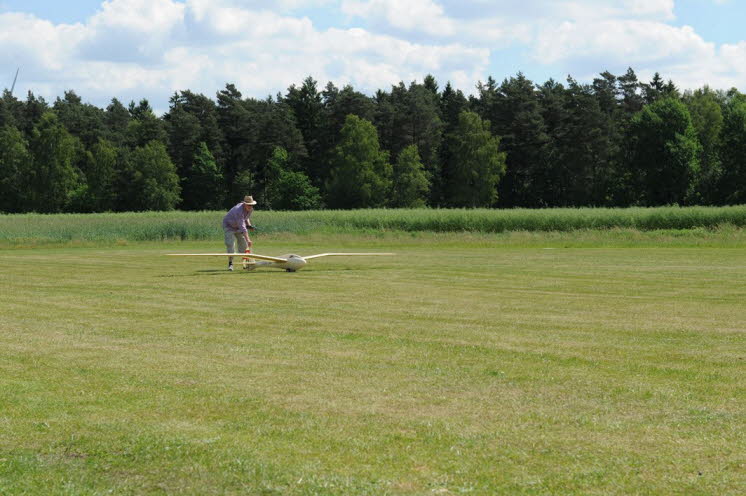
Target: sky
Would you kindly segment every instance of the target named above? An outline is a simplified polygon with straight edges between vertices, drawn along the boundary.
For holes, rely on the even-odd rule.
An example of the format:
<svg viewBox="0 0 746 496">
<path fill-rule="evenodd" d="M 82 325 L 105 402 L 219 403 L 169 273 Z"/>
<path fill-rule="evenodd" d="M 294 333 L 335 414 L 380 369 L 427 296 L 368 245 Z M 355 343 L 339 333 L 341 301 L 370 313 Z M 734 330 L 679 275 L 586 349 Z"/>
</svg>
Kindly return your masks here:
<svg viewBox="0 0 746 496">
<path fill-rule="evenodd" d="M 601 71 L 621 75 L 631 66 L 642 81 L 649 81 L 656 71 L 683 90 L 709 87 L 746 91 L 746 0 L 201 0 L 0 0 L 0 88 L 11 86 L 16 69 L 20 68 L 14 94 L 23 99 L 29 90 L 51 102 L 71 88 L 87 102 L 104 108 L 114 97 L 126 103 L 146 98 L 157 111 L 167 111 L 169 96 L 186 89 L 212 97 L 230 82 L 246 97 L 263 98 L 281 93 L 311 75 L 322 89 L 329 80 L 339 87 L 349 84 L 366 94 L 433 75 L 442 88 L 447 82 L 471 95 L 477 83 L 491 76 L 499 82 L 520 72 L 537 84 L 553 79 L 563 83 L 569 75 L 582 83 L 590 83 Z"/>
</svg>

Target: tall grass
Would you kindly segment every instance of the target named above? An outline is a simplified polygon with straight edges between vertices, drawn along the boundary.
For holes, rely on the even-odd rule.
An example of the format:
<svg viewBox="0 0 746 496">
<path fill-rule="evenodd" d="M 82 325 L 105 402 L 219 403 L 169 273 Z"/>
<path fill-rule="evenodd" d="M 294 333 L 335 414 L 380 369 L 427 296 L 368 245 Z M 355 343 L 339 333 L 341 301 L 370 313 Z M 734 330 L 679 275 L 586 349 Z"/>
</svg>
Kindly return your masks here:
<svg viewBox="0 0 746 496">
<path fill-rule="evenodd" d="M 615 209 L 593 208 L 567 209 L 522 209 L 502 210 L 480 209 L 430 209 L 372 210 L 283 212 L 258 210 L 254 216 L 254 221 L 264 233 L 297 233 L 324 232 L 335 233 L 389 231 L 422 232 L 468 232 L 497 233 L 513 231 L 566 232 L 576 230 L 600 230 L 620 228 L 644 231 L 670 229 L 712 229 L 725 225 L 746 228 L 746 205 L 723 207 L 672 207 Z M 224 212 L 176 212 L 161 212 L 86 214 L 32 214 L 0 215 L 0 243 L 13 244 L 79 241 L 121 241 L 201 240 L 220 239 L 222 235 L 220 224 Z"/>
<path fill-rule="evenodd" d="M 288 216 L 292 224 L 306 224 L 345 230 L 383 230 L 453 232 L 465 231 L 494 233 L 512 231 L 570 231 L 584 229 L 628 228 L 642 230 L 712 228 L 725 224 L 741 227 L 746 226 L 746 205 L 727 207 L 672 207 L 613 209 L 591 208 L 567 209 L 513 209 L 507 210 L 485 209 L 423 209 L 332 211 L 324 211 L 289 213 L 271 213 L 267 215 Z M 280 217 L 271 221 L 286 221 Z"/>
</svg>

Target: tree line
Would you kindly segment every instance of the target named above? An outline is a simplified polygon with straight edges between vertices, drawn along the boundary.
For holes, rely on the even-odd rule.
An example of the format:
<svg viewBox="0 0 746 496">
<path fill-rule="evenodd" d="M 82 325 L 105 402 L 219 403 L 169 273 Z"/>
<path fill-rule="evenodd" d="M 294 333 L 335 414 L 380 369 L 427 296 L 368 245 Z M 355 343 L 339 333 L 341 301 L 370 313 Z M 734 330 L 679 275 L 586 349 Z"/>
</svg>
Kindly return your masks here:
<svg viewBox="0 0 746 496">
<path fill-rule="evenodd" d="M 520 73 L 499 83 L 491 77 L 477 85 L 475 94 L 468 97 L 448 83 L 441 89 L 433 76 L 366 95 L 347 85 L 340 89 L 330 82 L 322 90 L 311 77 L 267 99 L 245 98 L 232 83 L 217 92 L 215 100 L 188 90 L 173 94 L 166 114 L 157 117 L 146 99 L 126 106 L 114 98 L 105 110 L 85 102 L 72 90 L 51 104 L 29 92 L 24 101 L 5 91 L 0 100 L 0 212 L 77 212 L 222 209 L 251 193 L 266 208 L 289 210 L 327 208 L 410 207 L 527 207 L 713 205 L 746 203 L 746 96 L 737 90 L 713 90 L 707 87 L 683 93 L 656 73 L 651 82 L 640 82 L 631 68 L 621 77 L 605 72 L 586 85 L 569 77 L 564 85 L 553 80 L 537 85 Z"/>
</svg>

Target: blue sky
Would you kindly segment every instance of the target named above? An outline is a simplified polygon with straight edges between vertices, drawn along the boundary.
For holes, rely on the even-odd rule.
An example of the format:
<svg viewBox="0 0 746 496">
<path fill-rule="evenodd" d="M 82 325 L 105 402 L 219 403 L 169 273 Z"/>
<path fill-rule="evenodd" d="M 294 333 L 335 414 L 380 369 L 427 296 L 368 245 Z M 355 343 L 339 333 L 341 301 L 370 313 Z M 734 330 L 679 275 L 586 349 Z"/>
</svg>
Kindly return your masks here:
<svg viewBox="0 0 746 496">
<path fill-rule="evenodd" d="M 708 85 L 719 90 L 734 87 L 746 92 L 746 33 L 741 26 L 746 16 L 746 2 L 738 0 L 407 0 L 147 0 L 67 1 L 0 0 L 0 86 L 10 86 L 16 67 L 21 67 L 15 93 L 23 96 L 28 91 L 52 100 L 72 88 L 88 102 L 105 107 L 113 96 L 125 101 L 148 98 L 156 109 L 165 111 L 170 94 L 186 88 L 212 96 L 228 82 L 234 83 L 245 96 L 263 97 L 280 92 L 311 74 L 323 86 L 329 80 L 340 86 L 347 84 L 367 93 L 404 81 L 420 80 L 430 72 L 443 86 L 446 81 L 471 94 L 476 83 L 492 75 L 497 81 L 521 71 L 538 84 L 552 78 L 563 82 L 568 74 L 585 83 L 604 70 L 621 75 L 630 65 L 644 81 L 657 71 L 683 89 Z"/>
</svg>

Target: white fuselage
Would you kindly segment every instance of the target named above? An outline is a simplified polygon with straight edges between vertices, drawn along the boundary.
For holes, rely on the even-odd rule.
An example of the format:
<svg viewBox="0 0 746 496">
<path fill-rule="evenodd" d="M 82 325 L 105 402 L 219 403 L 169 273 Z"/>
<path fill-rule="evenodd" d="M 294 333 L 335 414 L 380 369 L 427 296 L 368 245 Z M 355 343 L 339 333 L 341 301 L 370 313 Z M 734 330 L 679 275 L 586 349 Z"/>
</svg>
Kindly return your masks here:
<svg viewBox="0 0 746 496">
<path fill-rule="evenodd" d="M 307 265 L 307 261 L 301 256 L 293 254 L 286 254 L 279 257 L 287 259 L 287 262 L 264 261 L 260 260 L 255 260 L 254 263 L 245 264 L 245 268 L 266 267 L 270 267 L 282 269 L 291 272 L 298 271 Z M 249 254 L 246 258 L 250 258 Z"/>
</svg>

